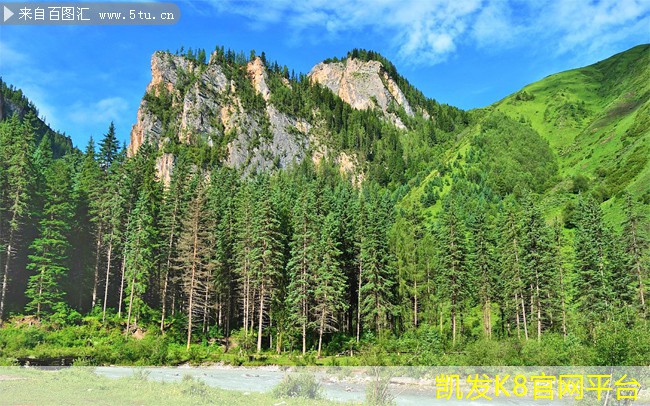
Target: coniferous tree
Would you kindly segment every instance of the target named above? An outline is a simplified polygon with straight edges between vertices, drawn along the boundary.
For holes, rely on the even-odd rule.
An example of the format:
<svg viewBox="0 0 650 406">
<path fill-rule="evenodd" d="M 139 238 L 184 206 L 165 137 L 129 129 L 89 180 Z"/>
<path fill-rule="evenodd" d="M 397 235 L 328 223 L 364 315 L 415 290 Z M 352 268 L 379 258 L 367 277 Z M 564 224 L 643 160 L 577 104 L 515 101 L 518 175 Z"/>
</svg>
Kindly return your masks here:
<svg viewBox="0 0 650 406">
<path fill-rule="evenodd" d="M 449 302 L 450 308 L 450 318 L 452 333 L 452 345 L 455 346 L 459 327 L 459 318 L 463 310 L 463 300 L 468 293 L 468 263 L 467 244 L 464 225 L 457 211 L 457 203 L 450 198 L 445 203 L 438 221 L 437 237 L 439 242 L 438 258 L 439 262 L 439 276 L 441 291 L 445 300 Z"/>
<path fill-rule="evenodd" d="M 253 287 L 255 267 L 258 255 L 254 247 L 255 231 L 253 224 L 255 213 L 255 197 L 252 184 L 251 182 L 245 182 L 239 190 L 237 196 L 237 208 L 235 228 L 236 232 L 235 255 L 235 269 L 238 279 L 238 292 L 241 302 L 242 320 L 242 326 L 244 329 L 244 334 L 248 335 L 249 329 L 251 329 L 254 309 L 254 285 Z"/>
<path fill-rule="evenodd" d="M 553 241 L 552 258 L 554 259 L 553 264 L 553 269 L 557 272 L 558 294 L 560 301 L 560 306 L 563 336 L 566 338 L 567 334 L 567 311 L 566 307 L 567 297 L 567 290 L 568 282 L 566 277 L 564 256 L 562 251 L 563 247 L 562 226 L 559 220 L 556 219 L 553 225 Z"/>
<path fill-rule="evenodd" d="M 167 315 L 167 305 L 169 297 L 174 298 L 176 294 L 175 290 L 176 280 L 173 276 L 173 259 L 177 256 L 176 249 L 181 229 L 180 221 L 184 216 L 190 196 L 193 190 L 188 189 L 188 164 L 184 155 L 180 155 L 175 162 L 169 186 L 163 193 L 161 209 L 161 239 L 163 243 L 161 253 L 163 259 L 161 270 L 162 277 L 161 306 L 161 315 L 160 326 L 161 332 L 165 330 L 165 319 Z"/>
<path fill-rule="evenodd" d="M 217 168 L 211 172 L 207 195 L 208 214 L 211 218 L 211 223 L 215 225 L 211 231 L 211 238 L 215 242 L 213 263 L 215 267 L 213 274 L 215 293 L 217 297 L 217 322 L 227 337 L 230 332 L 231 319 L 236 309 L 236 276 L 234 269 L 235 217 L 236 208 L 235 203 L 235 197 L 239 185 L 237 173 L 229 168 Z"/>
<path fill-rule="evenodd" d="M 85 234 L 88 233 L 88 241 L 93 240 L 93 278 L 91 304 L 91 308 L 94 308 L 97 302 L 99 292 L 101 260 L 102 256 L 102 249 L 106 216 L 102 209 L 104 178 L 96 157 L 95 145 L 92 137 L 91 137 L 85 151 L 81 167 L 78 178 L 77 193 L 82 213 L 80 217 L 82 224 L 86 224 Z"/>
<path fill-rule="evenodd" d="M 125 257 L 125 278 L 128 295 L 125 299 L 128 304 L 126 330 L 130 331 L 132 319 L 136 321 L 144 305 L 143 297 L 148 287 L 149 277 L 154 270 L 156 263 L 155 252 L 156 248 L 157 232 L 155 227 L 152 203 L 146 190 L 142 190 L 131 216 L 132 216 L 126 238 Z"/>
<path fill-rule="evenodd" d="M 502 267 L 500 278 L 501 293 L 500 299 L 504 307 L 504 319 L 508 319 L 508 332 L 510 328 L 510 320 L 514 319 L 517 331 L 517 337 L 520 338 L 523 326 L 525 340 L 529 339 L 527 321 L 526 303 L 524 295 L 526 284 L 525 284 L 522 254 L 521 225 L 519 209 L 512 196 L 508 196 L 505 200 L 499 218 L 500 228 L 499 232 L 498 257 Z"/>
<path fill-rule="evenodd" d="M 98 157 L 98 162 L 101 169 L 105 171 L 108 171 L 113 162 L 118 158 L 119 154 L 119 143 L 115 131 L 115 127 L 113 122 L 111 122 L 108 131 L 104 136 L 101 142 Z"/>
<path fill-rule="evenodd" d="M 638 292 L 639 307 L 644 318 L 647 318 L 646 280 L 648 273 L 648 253 L 650 250 L 650 245 L 643 229 L 645 219 L 634 203 L 630 195 L 626 193 L 624 230 L 623 233 L 625 246 L 626 260 L 626 269 L 636 280 L 636 288 Z"/>
<path fill-rule="evenodd" d="M 26 295 L 30 300 L 26 307 L 26 311 L 33 312 L 38 318 L 52 311 L 53 307 L 63 299 L 62 278 L 66 276 L 68 269 L 67 259 L 70 247 L 68 237 L 73 209 L 71 202 L 72 183 L 71 166 L 68 159 L 60 159 L 51 163 L 45 171 L 45 182 L 46 190 L 43 197 L 45 202 L 39 226 L 39 234 L 30 247 L 32 253 L 29 257 L 30 262 L 26 268 L 34 273 L 29 279 Z"/>
<path fill-rule="evenodd" d="M 393 237 L 394 250 L 396 254 L 398 269 L 399 293 L 404 303 L 405 308 L 404 312 L 410 315 L 409 319 L 413 327 L 417 328 L 419 323 L 419 313 L 421 312 L 422 294 L 426 284 L 426 267 L 421 266 L 419 255 L 421 251 L 422 238 L 424 238 L 423 219 L 420 213 L 420 207 L 409 207 L 401 217 L 395 228 L 399 233 Z"/>
<path fill-rule="evenodd" d="M 393 314 L 393 289 L 395 282 L 393 260 L 388 247 L 388 230 L 392 220 L 391 205 L 387 194 L 381 195 L 376 189 L 376 185 L 367 185 L 363 192 L 364 203 L 361 208 L 365 211 L 360 217 L 359 232 L 363 234 L 359 250 L 360 278 L 359 297 L 360 315 L 365 325 L 372 328 L 377 335 L 381 336 L 388 326 L 389 317 Z"/>
<path fill-rule="evenodd" d="M 344 297 L 346 280 L 338 259 L 341 252 L 338 248 L 336 237 L 338 226 L 338 221 L 331 212 L 322 221 L 320 237 L 317 246 L 317 258 L 319 259 L 314 280 L 313 292 L 314 296 L 314 309 L 318 326 L 318 357 L 321 357 L 323 333 L 330 331 L 336 331 L 337 315 L 347 309 L 344 301 Z"/>
<path fill-rule="evenodd" d="M 123 227 L 125 198 L 122 192 L 125 176 L 123 168 L 123 162 L 126 157 L 124 149 L 111 163 L 107 176 L 107 182 L 105 186 L 105 196 L 102 200 L 102 205 L 101 210 L 107 214 L 107 221 L 106 225 L 107 229 L 105 242 L 106 246 L 104 288 L 102 316 L 103 322 L 106 318 L 106 316 L 111 277 L 111 271 L 114 266 L 116 254 L 120 248 L 121 238 L 124 233 Z"/>
<path fill-rule="evenodd" d="M 16 249 L 25 220 L 28 214 L 31 184 L 33 177 L 32 157 L 34 132 L 29 119 L 25 119 L 22 124 L 15 113 L 10 120 L 0 123 L 0 137 L 2 141 L 4 156 L 2 157 L 5 167 L 4 173 L 6 177 L 4 194 L 3 211 L 6 227 L 4 242 L 4 266 L 2 272 L 2 282 L 0 294 L 0 319 L 4 317 L 8 288 L 11 279 L 10 275 L 13 270 L 12 261 L 16 254 Z"/>
<path fill-rule="evenodd" d="M 486 338 L 490 339 L 492 336 L 492 304 L 494 300 L 496 280 L 496 275 L 495 240 L 492 226 L 489 222 L 484 201 L 480 201 L 475 213 L 469 223 L 469 249 L 468 256 L 471 268 L 473 274 L 472 281 L 476 281 L 478 295 L 481 305 L 483 317 L 483 331 Z"/>
<path fill-rule="evenodd" d="M 350 180 L 338 177 L 338 181 L 335 186 L 334 193 L 334 199 L 332 206 L 335 216 L 339 221 L 339 230 L 337 239 L 341 253 L 339 257 L 339 262 L 347 281 L 346 294 L 347 311 L 344 315 L 344 329 L 347 334 L 354 334 L 354 324 L 356 306 L 357 272 L 355 245 L 356 227 L 357 222 L 356 217 L 358 214 L 357 204 L 358 194 Z"/>
<path fill-rule="evenodd" d="M 584 316 L 597 320 L 605 320 L 610 319 L 615 305 L 625 298 L 628 290 L 629 276 L 622 272 L 621 258 L 617 249 L 617 242 L 614 234 L 604 221 L 602 212 L 597 202 L 591 197 L 581 197 L 578 203 L 578 214 L 574 244 L 577 271 L 575 287 L 579 293 L 577 301 L 578 308 Z"/>
<path fill-rule="evenodd" d="M 261 352 L 262 344 L 262 333 L 264 317 L 267 310 L 277 291 L 277 282 L 280 276 L 282 268 L 281 245 L 279 230 L 279 222 L 274 208 L 271 203 L 269 186 L 267 177 L 261 177 L 256 183 L 256 197 L 257 205 L 254 216 L 253 261 L 256 271 L 254 275 L 256 288 L 259 302 L 258 319 L 257 352 Z"/>
<path fill-rule="evenodd" d="M 206 186 L 201 174 L 196 174 L 190 184 L 190 189 L 193 195 L 188 205 L 187 212 L 182 222 L 178 243 L 178 255 L 175 268 L 181 275 L 183 290 L 186 302 L 187 326 L 187 348 L 190 349 L 193 329 L 196 327 L 194 321 L 200 318 L 206 319 L 209 305 L 208 301 L 212 286 L 212 271 L 213 267 L 211 261 L 214 247 L 209 238 L 210 223 L 208 222 L 209 218 L 206 214 Z"/>
<path fill-rule="evenodd" d="M 316 222 L 314 217 L 316 213 L 315 198 L 314 190 L 312 185 L 305 185 L 300 194 L 293 215 L 293 227 L 294 231 L 291 243 L 291 254 L 288 264 L 289 283 L 287 301 L 287 306 L 291 309 L 290 316 L 292 322 L 300 328 L 302 339 L 302 353 L 306 354 L 307 340 L 307 331 L 310 320 L 311 287 L 315 276 L 315 268 L 318 261 L 316 247 L 318 239 L 318 231 Z"/>
<path fill-rule="evenodd" d="M 553 263 L 553 244 L 549 230 L 545 223 L 541 213 L 530 196 L 525 196 L 524 201 L 524 207 L 522 219 L 522 267 L 526 285 L 529 289 L 528 294 L 531 303 L 530 310 L 536 322 L 537 340 L 541 340 L 542 328 L 551 322 L 557 292 Z"/>
</svg>

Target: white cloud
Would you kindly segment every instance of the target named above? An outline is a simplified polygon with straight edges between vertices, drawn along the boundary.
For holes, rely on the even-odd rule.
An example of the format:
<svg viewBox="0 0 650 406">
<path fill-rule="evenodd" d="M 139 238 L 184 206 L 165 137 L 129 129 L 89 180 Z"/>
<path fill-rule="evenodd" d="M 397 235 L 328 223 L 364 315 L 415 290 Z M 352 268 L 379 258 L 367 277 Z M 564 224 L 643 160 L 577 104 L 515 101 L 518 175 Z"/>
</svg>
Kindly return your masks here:
<svg viewBox="0 0 650 406">
<path fill-rule="evenodd" d="M 112 120 L 115 121 L 121 118 L 128 109 L 128 102 L 121 97 L 111 97 L 109 98 L 105 98 L 93 103 L 86 104 L 76 103 L 72 106 L 69 116 L 70 120 L 78 124 L 93 124 L 106 123 Z"/>
<path fill-rule="evenodd" d="M 650 40 L 650 3 L 646 0 L 541 0 L 537 1 L 515 0 L 361 0 L 319 0 L 299 2 L 291 0 L 261 1 L 211 0 L 217 12 L 244 16 L 254 24 L 283 23 L 299 34 L 313 28 L 320 28 L 332 34 L 370 30 L 388 39 L 398 55 L 406 60 L 432 64 L 443 61 L 455 52 L 459 46 L 467 44 L 486 50 L 507 47 L 533 47 L 560 55 L 570 52 L 595 52 L 593 43 L 609 49 L 622 41 L 638 38 L 638 42 Z"/>
</svg>

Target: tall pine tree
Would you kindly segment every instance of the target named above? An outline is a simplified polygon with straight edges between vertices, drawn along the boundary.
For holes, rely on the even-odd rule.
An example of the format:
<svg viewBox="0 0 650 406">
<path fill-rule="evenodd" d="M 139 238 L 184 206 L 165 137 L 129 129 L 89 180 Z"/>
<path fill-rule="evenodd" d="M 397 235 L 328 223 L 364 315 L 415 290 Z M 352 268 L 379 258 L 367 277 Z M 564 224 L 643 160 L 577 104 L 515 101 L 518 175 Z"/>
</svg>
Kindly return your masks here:
<svg viewBox="0 0 650 406">
<path fill-rule="evenodd" d="M 52 311 L 54 306 L 63 300 L 62 278 L 67 277 L 68 265 L 68 256 L 70 247 L 68 234 L 73 213 L 73 209 L 71 201 L 72 185 L 72 167 L 69 159 L 62 158 L 52 162 L 45 171 L 45 182 L 46 190 L 43 197 L 45 202 L 39 225 L 39 234 L 30 247 L 32 253 L 29 257 L 30 262 L 26 268 L 34 273 L 29 279 L 26 295 L 30 300 L 26 307 L 27 312 L 33 312 L 38 318 Z"/>
<path fill-rule="evenodd" d="M 2 160 L 4 164 L 5 185 L 2 215 L 6 224 L 4 242 L 4 266 L 2 270 L 2 279 L 0 293 L 0 320 L 4 317 L 9 284 L 11 280 L 10 275 L 14 269 L 12 261 L 16 255 L 18 242 L 25 220 L 28 215 L 32 183 L 34 177 L 32 161 L 34 130 L 28 116 L 22 123 L 15 113 L 10 120 L 0 123 L 0 136 L 2 140 L 3 150 Z"/>
</svg>

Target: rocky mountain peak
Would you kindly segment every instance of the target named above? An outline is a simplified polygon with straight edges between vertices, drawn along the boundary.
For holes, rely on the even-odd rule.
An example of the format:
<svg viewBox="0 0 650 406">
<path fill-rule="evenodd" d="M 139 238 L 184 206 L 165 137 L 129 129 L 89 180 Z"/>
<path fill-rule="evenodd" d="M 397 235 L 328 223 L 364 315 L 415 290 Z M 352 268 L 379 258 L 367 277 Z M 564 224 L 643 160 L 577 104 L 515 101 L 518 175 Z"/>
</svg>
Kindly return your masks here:
<svg viewBox="0 0 650 406">
<path fill-rule="evenodd" d="M 352 107 L 359 110 L 377 108 L 387 115 L 398 126 L 403 126 L 399 118 L 389 113 L 389 106 L 393 103 L 403 108 L 408 115 L 413 116 L 413 110 L 403 93 L 396 83 L 383 68 L 381 62 L 373 60 L 365 61 L 355 58 L 346 58 L 345 60 L 336 62 L 322 62 L 313 67 L 308 76 L 311 81 L 327 87 Z"/>
<path fill-rule="evenodd" d="M 243 65 L 223 65 L 218 56 L 213 54 L 206 65 L 187 57 L 156 51 L 151 60 L 151 79 L 137 114 L 137 120 L 132 129 L 128 154 L 134 155 L 146 139 L 161 147 L 167 142 L 178 143 L 202 142 L 209 146 L 223 148 L 223 154 L 226 165 L 250 171 L 267 170 L 276 167 L 284 167 L 295 161 L 302 160 L 308 148 L 311 125 L 305 121 L 282 113 L 270 103 L 271 90 L 267 84 L 268 73 L 261 59 L 257 57 Z M 163 156 L 157 166 L 159 178 L 168 183 L 174 160 L 172 156 Z M 253 106 L 244 99 L 247 85 L 263 98 L 262 104 Z"/>
<path fill-rule="evenodd" d="M 265 101 L 269 100 L 271 93 L 269 88 L 266 82 L 268 78 L 267 74 L 266 69 L 263 62 L 260 57 L 256 57 L 247 64 L 247 72 L 255 90 L 259 94 L 263 97 Z"/>
</svg>

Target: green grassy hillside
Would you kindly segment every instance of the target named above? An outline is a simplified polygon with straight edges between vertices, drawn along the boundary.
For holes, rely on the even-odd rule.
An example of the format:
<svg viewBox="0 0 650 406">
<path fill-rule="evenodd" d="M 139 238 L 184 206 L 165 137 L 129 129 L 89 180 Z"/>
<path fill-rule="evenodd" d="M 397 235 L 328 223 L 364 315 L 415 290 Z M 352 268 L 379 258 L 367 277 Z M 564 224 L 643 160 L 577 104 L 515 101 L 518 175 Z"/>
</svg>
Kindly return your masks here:
<svg viewBox="0 0 650 406">
<path fill-rule="evenodd" d="M 493 108 L 519 121 L 526 122 L 548 141 L 558 157 L 561 180 L 554 192 L 581 189 L 590 190 L 600 201 L 605 202 L 604 208 L 619 204 L 621 193 L 627 191 L 634 197 L 650 203 L 650 45 L 641 45 L 590 66 L 553 75 L 530 85 L 495 104 Z M 612 216 L 615 210 L 605 210 Z"/>
<path fill-rule="evenodd" d="M 488 174 L 490 189 L 501 195 L 513 192 L 518 186 L 525 187 L 542 194 L 546 214 L 551 218 L 569 210 L 579 193 L 591 193 L 600 201 L 610 222 L 619 225 L 623 192 L 629 192 L 633 198 L 643 201 L 647 210 L 650 200 L 650 44 L 638 46 L 590 66 L 552 75 L 530 85 L 487 108 L 473 111 L 474 125 L 459 135 L 457 143 L 446 153 L 447 164 L 444 170 L 436 169 L 404 199 L 404 204 L 409 205 L 415 201 L 422 201 L 426 213 L 434 214 L 441 206 L 439 200 L 423 197 L 433 190 L 436 198 L 446 194 L 454 180 L 472 178 L 474 164 L 465 158 L 482 150 L 482 169 Z M 540 138 L 545 140 L 550 148 L 547 152 L 539 143 Z M 524 127 L 533 128 L 529 133 Z"/>
</svg>

